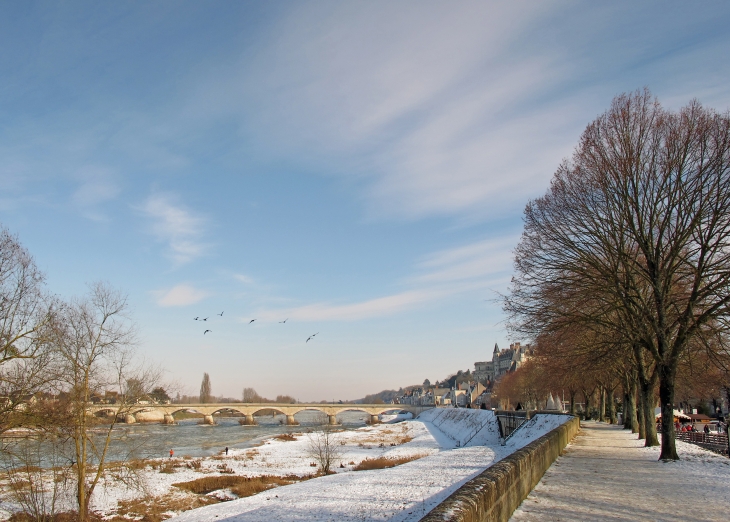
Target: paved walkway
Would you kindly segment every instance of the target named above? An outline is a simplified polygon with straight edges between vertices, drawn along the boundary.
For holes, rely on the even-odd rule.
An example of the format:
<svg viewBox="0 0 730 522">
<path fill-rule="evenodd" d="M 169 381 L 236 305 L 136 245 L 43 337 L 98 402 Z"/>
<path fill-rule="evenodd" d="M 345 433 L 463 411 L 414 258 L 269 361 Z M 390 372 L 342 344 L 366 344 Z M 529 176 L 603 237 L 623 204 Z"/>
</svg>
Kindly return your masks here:
<svg viewBox="0 0 730 522">
<path fill-rule="evenodd" d="M 668 463 L 658 462 L 659 448 L 643 448 L 643 442 L 621 427 L 592 422 L 582 423 L 581 432 L 546 473 L 541 481 L 513 515 L 512 521 L 582 521 L 605 520 L 665 521 L 730 521 L 730 459 L 678 441 L 677 446 L 681 461 Z"/>
</svg>

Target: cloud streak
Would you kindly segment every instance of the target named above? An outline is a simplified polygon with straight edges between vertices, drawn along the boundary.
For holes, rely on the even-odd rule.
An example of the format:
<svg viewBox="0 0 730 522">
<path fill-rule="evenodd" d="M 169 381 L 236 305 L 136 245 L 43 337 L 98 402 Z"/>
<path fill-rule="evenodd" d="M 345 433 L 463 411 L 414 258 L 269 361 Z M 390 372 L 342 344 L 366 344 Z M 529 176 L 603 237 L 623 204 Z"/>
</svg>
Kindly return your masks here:
<svg viewBox="0 0 730 522">
<path fill-rule="evenodd" d="M 179 284 L 168 290 L 154 292 L 157 304 L 162 307 L 182 307 L 194 304 L 206 298 L 209 294 L 204 291 L 187 284 Z"/>
<path fill-rule="evenodd" d="M 205 226 L 206 220 L 181 206 L 174 203 L 170 196 L 160 195 L 153 195 L 147 200 L 142 208 L 145 215 L 153 220 L 152 231 L 159 241 L 164 242 L 168 245 L 168 254 L 176 265 L 182 265 L 200 257 L 205 254 L 209 246 L 201 241 Z"/>
<path fill-rule="evenodd" d="M 255 313 L 262 321 L 277 321 L 284 317 L 288 317 L 295 321 L 307 322 L 326 321 L 360 321 L 374 318 L 391 316 L 412 310 L 451 296 L 505 285 L 509 280 L 512 258 L 511 250 L 518 240 L 518 236 L 504 236 L 499 238 L 475 242 L 467 245 L 432 253 L 416 265 L 417 273 L 406 281 L 412 288 L 401 292 L 352 303 L 337 304 L 329 303 L 314 303 L 301 306 L 277 309 L 263 310 Z"/>
</svg>

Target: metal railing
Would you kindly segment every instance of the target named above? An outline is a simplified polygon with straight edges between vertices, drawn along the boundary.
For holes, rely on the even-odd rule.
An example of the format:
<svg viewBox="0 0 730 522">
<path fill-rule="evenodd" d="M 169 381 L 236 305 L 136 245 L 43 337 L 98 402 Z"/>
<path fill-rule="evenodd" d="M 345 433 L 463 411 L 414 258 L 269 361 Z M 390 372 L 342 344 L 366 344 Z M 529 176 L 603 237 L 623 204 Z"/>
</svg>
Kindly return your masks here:
<svg viewBox="0 0 730 522">
<path fill-rule="evenodd" d="M 505 440 L 523 423 L 530 418 L 529 413 L 524 411 L 496 411 L 495 414 L 497 418 L 500 432 L 500 437 Z"/>
<path fill-rule="evenodd" d="M 684 442 L 688 442 L 719 453 L 727 455 L 728 453 L 728 436 L 724 433 L 687 432 L 677 431 L 675 434 L 675 438 Z"/>
</svg>

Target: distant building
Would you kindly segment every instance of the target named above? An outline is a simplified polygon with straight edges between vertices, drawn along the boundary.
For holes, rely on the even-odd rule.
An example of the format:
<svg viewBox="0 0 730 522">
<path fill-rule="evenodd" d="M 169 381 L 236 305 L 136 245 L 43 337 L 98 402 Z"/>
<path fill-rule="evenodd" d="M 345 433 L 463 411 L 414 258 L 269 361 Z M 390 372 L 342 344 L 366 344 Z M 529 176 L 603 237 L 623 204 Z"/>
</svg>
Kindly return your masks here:
<svg viewBox="0 0 730 522">
<path fill-rule="evenodd" d="M 479 362 L 475 362 L 474 378 L 479 382 L 492 382 L 498 379 L 508 372 L 514 371 L 518 368 L 533 354 L 529 344 L 522 347 L 520 343 L 512 343 L 508 349 L 500 350 L 497 344 L 495 343 L 491 361 Z"/>
</svg>

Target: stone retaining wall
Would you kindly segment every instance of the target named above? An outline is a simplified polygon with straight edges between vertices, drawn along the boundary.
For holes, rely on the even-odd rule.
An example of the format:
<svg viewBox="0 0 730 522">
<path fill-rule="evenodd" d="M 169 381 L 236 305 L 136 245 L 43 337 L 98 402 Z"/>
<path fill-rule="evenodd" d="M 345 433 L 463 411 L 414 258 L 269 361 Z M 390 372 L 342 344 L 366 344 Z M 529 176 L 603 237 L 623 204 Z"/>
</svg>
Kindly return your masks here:
<svg viewBox="0 0 730 522">
<path fill-rule="evenodd" d="M 574 418 L 488 468 L 479 475 L 462 486 L 423 518 L 421 522 L 465 522 L 508 521 L 514 511 L 529 494 L 580 428 L 579 418 Z"/>
</svg>

